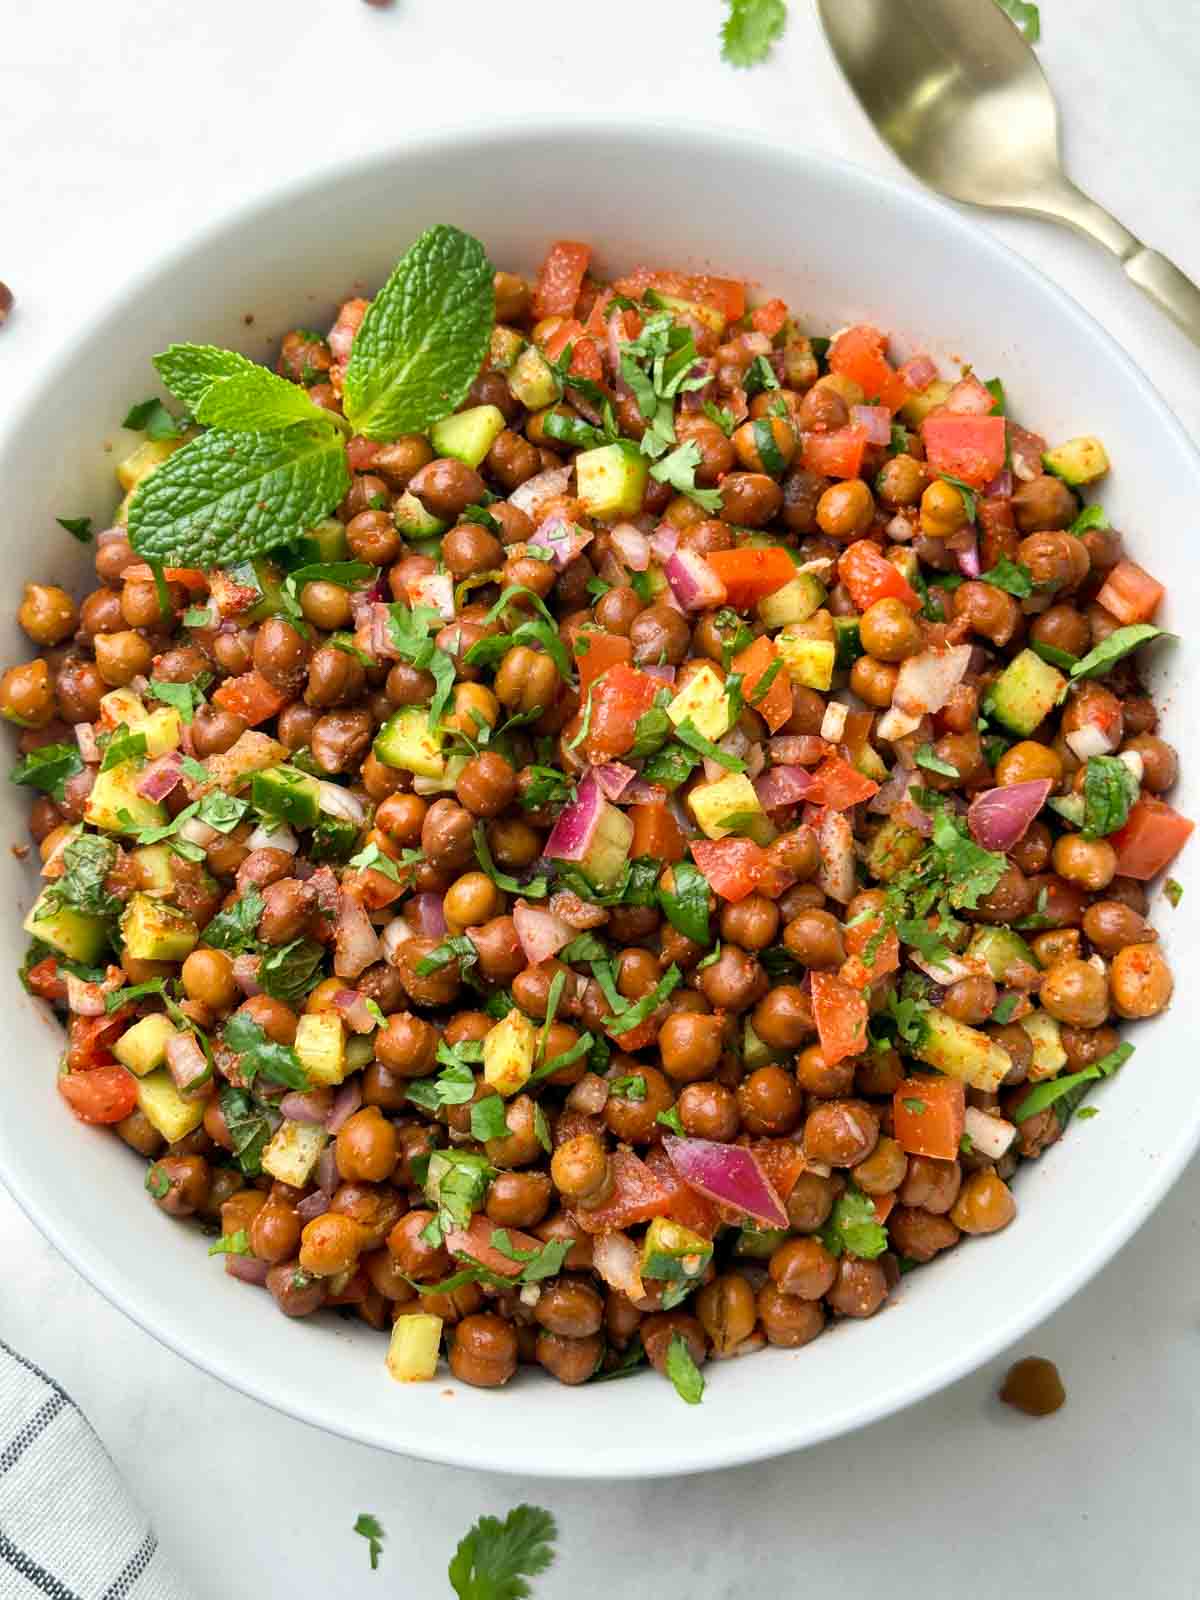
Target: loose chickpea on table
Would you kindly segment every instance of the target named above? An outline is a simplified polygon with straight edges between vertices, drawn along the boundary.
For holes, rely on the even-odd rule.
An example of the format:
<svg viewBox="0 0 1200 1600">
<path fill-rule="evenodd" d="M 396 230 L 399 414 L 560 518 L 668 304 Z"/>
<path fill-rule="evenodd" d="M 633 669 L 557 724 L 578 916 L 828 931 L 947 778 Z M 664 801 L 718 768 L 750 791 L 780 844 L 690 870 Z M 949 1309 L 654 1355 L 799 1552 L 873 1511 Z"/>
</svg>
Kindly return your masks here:
<svg viewBox="0 0 1200 1600">
<path fill-rule="evenodd" d="M 1119 1028 L 1163 1012 L 1174 989 L 1166 941 L 1150 921 L 1153 886 L 1192 831 L 1168 799 L 1180 771 L 1134 653 L 1164 596 L 1121 534 L 1080 513 L 1108 458 L 1090 437 L 1054 447 L 1007 422 L 973 374 L 941 379 L 890 359 L 884 332 L 858 324 L 821 343 L 779 302 L 753 306 L 740 280 L 644 270 L 603 282 L 584 243 L 560 241 L 534 277 L 495 272 L 493 312 L 451 414 L 387 439 L 356 426 L 355 342 L 371 302 L 347 301 L 326 336 L 296 328 L 283 338 L 276 372 L 348 424 L 342 485 L 302 545 L 157 575 L 137 548 L 138 504 L 186 441 L 121 463 L 122 510 L 92 546 L 94 585 L 26 584 L 16 615 L 32 649 L 0 677 L 42 872 L 23 979 L 67 1027 L 60 1091 L 80 1121 L 109 1128 L 138 1156 L 149 1198 L 165 1215 L 218 1227 L 227 1274 L 266 1291 L 288 1318 L 340 1312 L 387 1334 L 390 1374 L 500 1388 L 534 1365 L 569 1387 L 645 1363 L 694 1401 L 722 1362 L 773 1346 L 800 1351 L 835 1321 L 876 1316 L 914 1268 L 1019 1223 L 1020 1169 L 1066 1135 L 1081 1098 L 1132 1053 Z M 1013 1371 L 1006 1398 L 1048 1411 L 1054 1386 Z M 670 388 L 663 363 L 670 352 L 704 387 Z M 643 445 L 669 414 L 674 447 Z"/>
</svg>

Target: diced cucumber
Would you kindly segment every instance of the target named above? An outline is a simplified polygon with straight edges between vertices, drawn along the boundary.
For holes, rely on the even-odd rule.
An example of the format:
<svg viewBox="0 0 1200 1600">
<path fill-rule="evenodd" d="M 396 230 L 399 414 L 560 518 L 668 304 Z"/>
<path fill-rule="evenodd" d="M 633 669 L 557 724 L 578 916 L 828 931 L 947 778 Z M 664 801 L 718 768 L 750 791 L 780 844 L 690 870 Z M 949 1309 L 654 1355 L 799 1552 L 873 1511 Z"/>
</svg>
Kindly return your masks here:
<svg viewBox="0 0 1200 1600">
<path fill-rule="evenodd" d="M 430 431 L 430 441 L 438 457 L 454 457 L 475 469 L 480 466 L 498 435 L 504 430 L 506 424 L 503 413 L 494 405 L 479 405 L 446 417 L 433 425 Z"/>
<path fill-rule="evenodd" d="M 832 684 L 837 648 L 835 642 L 809 637 L 797 637 L 787 629 L 776 637 L 776 646 L 794 683 L 822 691 L 828 691 Z"/>
<path fill-rule="evenodd" d="M 355 852 L 360 832 L 358 825 L 352 821 L 323 814 L 315 826 L 309 846 L 309 858 L 316 863 L 330 862 L 343 864 Z"/>
<path fill-rule="evenodd" d="M 835 640 L 835 666 L 838 671 L 848 671 L 859 658 L 865 653 L 861 643 L 859 617 L 834 616 Z"/>
<path fill-rule="evenodd" d="M 919 427 L 929 413 L 942 404 L 950 393 L 953 386 L 948 380 L 935 379 L 926 388 L 911 396 L 900 408 L 899 414 L 903 421 L 915 428 Z"/>
<path fill-rule="evenodd" d="M 1004 983 L 1011 972 L 1021 964 L 1038 970 L 1039 964 L 1032 950 L 1020 934 L 1010 929 L 997 926 L 984 926 L 975 932 L 966 952 L 967 962 L 982 962 L 997 983 Z"/>
<path fill-rule="evenodd" d="M 544 355 L 532 344 L 522 351 L 514 362 L 508 374 L 509 387 L 516 399 L 530 411 L 542 410 L 561 398 L 562 390 L 554 373 Z"/>
<path fill-rule="evenodd" d="M 923 1036 L 915 1051 L 918 1058 L 942 1072 L 987 1092 L 995 1092 L 1013 1064 L 1006 1051 L 986 1035 L 937 1010 L 931 1010 L 921 1014 L 925 1025 Z"/>
<path fill-rule="evenodd" d="M 97 963 L 108 942 L 107 926 L 104 919 L 86 914 L 72 907 L 47 905 L 47 893 L 43 891 L 24 920 L 24 931 L 59 952 L 68 959 L 90 966 Z"/>
<path fill-rule="evenodd" d="M 629 441 L 620 441 L 579 453 L 575 459 L 578 498 L 588 514 L 601 519 L 635 515 L 641 510 L 648 476 L 648 460 Z"/>
<path fill-rule="evenodd" d="M 1020 1019 L 1020 1026 L 1029 1038 L 1033 1047 L 1032 1059 L 1028 1073 L 1029 1082 L 1036 1082 L 1055 1077 L 1067 1063 L 1067 1053 L 1061 1042 L 1061 1025 L 1057 1020 L 1044 1011 L 1036 1010 L 1028 1016 Z"/>
<path fill-rule="evenodd" d="M 730 704 L 724 683 L 712 666 L 706 663 L 698 669 L 685 686 L 667 706 L 667 715 L 677 728 L 687 719 L 705 737 L 715 742 L 728 732 L 732 721 Z"/>
<path fill-rule="evenodd" d="M 730 834 L 747 831 L 741 826 L 728 826 L 730 819 L 748 814 L 765 816 L 752 783 L 746 775 L 730 773 L 720 779 L 695 785 L 688 794 L 687 803 L 697 823 L 708 839 L 721 839 Z"/>
<path fill-rule="evenodd" d="M 726 326 L 726 317 L 717 307 L 703 304 L 656 290 L 655 294 L 664 308 L 700 323 L 717 335 L 723 334 Z"/>
<path fill-rule="evenodd" d="M 757 607 L 758 616 L 767 628 L 772 630 L 808 620 L 827 600 L 826 586 L 811 573 L 799 573 L 773 593 L 760 600 Z"/>
<path fill-rule="evenodd" d="M 510 1097 L 520 1092 L 532 1073 L 536 1042 L 536 1034 L 532 1024 L 519 1009 L 513 1008 L 502 1021 L 496 1023 L 485 1036 L 483 1042 L 483 1079 L 502 1096 Z"/>
<path fill-rule="evenodd" d="M 742 1061 L 746 1070 L 751 1071 L 774 1060 L 782 1059 L 784 1052 L 775 1050 L 764 1042 L 753 1027 L 748 1015 L 744 1023 L 742 1050 Z"/>
<path fill-rule="evenodd" d="M 335 517 L 327 517 L 320 522 L 306 534 L 318 547 L 318 560 L 322 563 L 332 563 L 351 559 L 344 524 Z"/>
<path fill-rule="evenodd" d="M 182 731 L 181 720 L 177 710 L 169 706 L 161 706 L 130 725 L 130 732 L 142 735 L 146 741 L 146 758 L 151 760 L 177 749 L 181 743 Z"/>
<path fill-rule="evenodd" d="M 160 803 L 149 800 L 138 793 L 137 786 L 141 776 L 140 763 L 130 761 L 98 774 L 85 806 L 85 821 L 103 831 L 120 834 L 132 833 L 142 828 L 164 826 L 167 819 L 165 807 Z"/>
<path fill-rule="evenodd" d="M 854 753 L 853 766 L 866 777 L 881 784 L 887 780 L 888 769 L 880 756 L 870 744 L 864 741 Z"/>
<path fill-rule="evenodd" d="M 384 764 L 431 779 L 441 779 L 445 770 L 441 731 L 430 730 L 428 713 L 423 707 L 407 706 L 399 709 L 390 717 L 376 737 L 373 748 L 377 759 Z"/>
<path fill-rule="evenodd" d="M 142 699 L 131 689 L 123 687 L 109 691 L 101 697 L 99 704 L 101 725 L 109 731 L 122 723 L 129 727 L 145 719 L 147 712 Z"/>
<path fill-rule="evenodd" d="M 1049 807 L 1075 827 L 1082 828 L 1086 817 L 1086 802 L 1083 795 L 1072 792 L 1066 795 L 1050 797 L 1047 802 Z"/>
<path fill-rule="evenodd" d="M 518 330 L 502 325 L 496 325 L 492 331 L 489 350 L 489 364 L 495 371 L 508 372 L 526 347 L 527 342 L 524 337 Z"/>
<path fill-rule="evenodd" d="M 185 1099 L 165 1068 L 158 1068 L 138 1080 L 137 1099 L 138 1107 L 158 1133 L 169 1143 L 175 1143 L 195 1130 L 201 1123 L 206 1102 L 203 1098 Z"/>
<path fill-rule="evenodd" d="M 866 862 L 869 873 L 878 880 L 888 882 L 905 870 L 925 849 L 925 840 L 918 831 L 890 817 L 879 828 L 869 846 Z"/>
<path fill-rule="evenodd" d="M 331 1086 L 341 1084 L 347 1073 L 345 1041 L 345 1032 L 340 1017 L 330 1012 L 305 1013 L 299 1018 L 294 1044 L 296 1054 L 312 1082 L 319 1086 Z"/>
<path fill-rule="evenodd" d="M 1059 703 L 1067 688 L 1067 680 L 1059 671 L 1029 649 L 1024 649 L 1012 660 L 994 684 L 985 703 L 985 710 L 1011 731 L 1023 735 L 1031 734 Z"/>
<path fill-rule="evenodd" d="M 139 1078 L 165 1065 L 166 1045 L 176 1035 L 176 1029 L 166 1015 L 157 1013 L 145 1017 L 135 1023 L 120 1036 L 111 1048 L 116 1059 Z"/>
<path fill-rule="evenodd" d="M 1109 470 L 1110 463 L 1104 445 L 1095 436 L 1081 436 L 1072 439 L 1044 453 L 1042 459 L 1045 469 L 1074 488 L 1095 482 Z"/>
<path fill-rule="evenodd" d="M 414 494 L 406 490 L 394 503 L 392 510 L 394 526 L 408 541 L 430 539 L 445 531 L 449 524 L 428 512 Z"/>
<path fill-rule="evenodd" d="M 257 588 L 261 597 L 240 615 L 239 621 L 258 622 L 283 610 L 282 593 L 284 577 L 280 569 L 273 563 L 260 556 L 227 569 L 230 580 L 236 584 Z"/>
<path fill-rule="evenodd" d="M 439 1316 L 418 1312 L 407 1314 L 402 1311 L 393 1325 L 386 1359 L 386 1366 L 390 1376 L 397 1382 L 431 1381 L 436 1373 L 439 1359 L 443 1322 Z"/>
<path fill-rule="evenodd" d="M 615 889 L 621 879 L 628 861 L 634 835 L 634 825 L 631 819 L 615 806 L 605 801 L 590 844 L 578 865 L 595 889 L 602 893 Z"/>
<path fill-rule="evenodd" d="M 329 1136 L 324 1127 L 314 1124 L 284 1120 L 262 1154 L 261 1163 L 264 1171 L 281 1182 L 296 1188 L 303 1188 L 308 1182 Z"/>
<path fill-rule="evenodd" d="M 640 1268 L 643 1277 L 676 1283 L 696 1279 L 704 1273 L 713 1253 L 712 1242 L 690 1229 L 666 1217 L 652 1218 L 643 1241 Z"/>
<path fill-rule="evenodd" d="M 315 826 L 319 817 L 320 788 L 317 780 L 291 765 L 284 764 L 253 774 L 251 782 L 251 800 L 254 807 L 265 817 L 280 819 L 294 826 L 307 829 Z"/>
<path fill-rule="evenodd" d="M 127 952 L 132 958 L 150 961 L 176 961 L 184 959 L 197 944 L 199 935 L 195 921 L 178 909 L 141 892 L 137 892 L 130 897 L 120 920 L 121 930 Z"/>
<path fill-rule="evenodd" d="M 788 1230 L 784 1229 L 756 1228 L 747 1226 L 740 1229 L 734 1244 L 734 1253 L 737 1257 L 764 1260 L 769 1258 L 788 1236 Z"/>
<path fill-rule="evenodd" d="M 172 862 L 177 859 L 166 844 L 140 847 L 131 852 L 131 859 L 137 872 L 139 885 L 146 893 L 159 897 L 168 897 L 173 891 L 175 884 Z"/>
<path fill-rule="evenodd" d="M 182 437 L 159 440 L 146 439 L 132 452 L 121 460 L 116 469 L 117 480 L 122 490 L 129 494 L 186 442 Z"/>
</svg>

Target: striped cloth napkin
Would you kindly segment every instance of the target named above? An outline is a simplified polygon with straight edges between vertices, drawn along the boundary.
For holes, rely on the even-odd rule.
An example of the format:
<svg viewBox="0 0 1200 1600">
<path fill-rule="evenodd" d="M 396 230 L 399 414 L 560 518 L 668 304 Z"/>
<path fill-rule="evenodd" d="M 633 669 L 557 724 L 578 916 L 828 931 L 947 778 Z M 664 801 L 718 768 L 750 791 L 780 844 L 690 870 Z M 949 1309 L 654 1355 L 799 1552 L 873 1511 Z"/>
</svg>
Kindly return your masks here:
<svg viewBox="0 0 1200 1600">
<path fill-rule="evenodd" d="M 130 1496 L 117 1471 L 86 1419 L 60 1386 L 0 1340 L 0 1600 L 187 1600 L 188 1593 L 160 1550 L 156 1534 Z"/>
</svg>

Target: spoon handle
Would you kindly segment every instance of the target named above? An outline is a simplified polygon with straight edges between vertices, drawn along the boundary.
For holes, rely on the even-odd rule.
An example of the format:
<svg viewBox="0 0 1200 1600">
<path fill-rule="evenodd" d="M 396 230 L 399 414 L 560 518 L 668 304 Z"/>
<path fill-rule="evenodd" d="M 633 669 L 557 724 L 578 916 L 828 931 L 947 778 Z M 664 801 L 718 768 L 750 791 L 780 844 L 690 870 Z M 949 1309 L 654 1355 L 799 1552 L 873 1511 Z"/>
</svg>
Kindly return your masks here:
<svg viewBox="0 0 1200 1600">
<path fill-rule="evenodd" d="M 1034 209 L 1064 222 L 1101 243 L 1119 258 L 1127 276 L 1163 310 L 1196 343 L 1200 346 L 1200 288 L 1165 256 L 1143 244 L 1114 217 L 1065 178 L 1040 196 Z"/>
</svg>

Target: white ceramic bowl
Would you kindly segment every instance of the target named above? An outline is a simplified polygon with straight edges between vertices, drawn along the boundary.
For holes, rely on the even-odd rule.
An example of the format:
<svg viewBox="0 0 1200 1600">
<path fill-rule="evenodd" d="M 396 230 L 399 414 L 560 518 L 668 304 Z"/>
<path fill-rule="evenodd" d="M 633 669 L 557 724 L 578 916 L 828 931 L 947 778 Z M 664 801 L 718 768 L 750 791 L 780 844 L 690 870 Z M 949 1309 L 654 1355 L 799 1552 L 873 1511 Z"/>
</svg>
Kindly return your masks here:
<svg viewBox="0 0 1200 1600">
<path fill-rule="evenodd" d="M 1116 462 L 1102 499 L 1138 556 L 1172 589 L 1166 617 L 1186 634 L 1161 660 L 1169 736 L 1185 757 L 1177 804 L 1196 815 L 1200 745 L 1179 689 L 1198 655 L 1185 622 L 1200 462 L 1161 399 L 1089 315 L 985 232 L 942 205 L 852 168 L 734 134 L 623 122 L 618 125 L 560 124 L 439 136 L 333 171 L 252 206 L 171 252 L 93 320 L 85 336 L 0 431 L 8 553 L 0 621 L 5 662 L 29 654 L 12 620 L 24 578 L 87 584 L 87 557 L 52 519 L 89 510 L 103 528 L 115 504 L 112 462 L 129 444 L 114 422 L 151 388 L 150 357 L 173 340 L 214 341 L 266 359 L 289 326 L 327 323 L 340 298 L 376 286 L 418 230 L 442 219 L 482 237 L 497 265 L 530 269 L 554 237 L 594 240 L 602 272 L 643 262 L 743 274 L 785 297 L 815 332 L 867 318 L 948 364 L 959 357 L 1004 380 L 1014 414 L 1054 438 L 1097 432 Z M 1200 986 L 1182 981 L 1166 1017 L 1137 1029 L 1138 1055 L 1095 1099 L 1104 1112 L 1018 1176 L 1018 1220 L 999 1237 L 969 1242 L 910 1279 L 875 1321 L 838 1326 L 807 1348 L 710 1366 L 703 1405 L 689 1408 L 655 1375 L 571 1391 L 530 1372 L 499 1393 L 443 1382 L 399 1387 L 386 1377 L 381 1336 L 331 1317 L 287 1323 L 268 1298 L 228 1278 L 197 1237 L 164 1218 L 142 1193 L 142 1164 L 117 1141 L 75 1123 L 53 1088 L 59 1028 L 10 976 L 0 1079 L 0 1174 L 39 1227 L 104 1294 L 170 1348 L 249 1394 L 332 1432 L 407 1454 L 480 1468 L 573 1477 L 629 1477 L 684 1473 L 769 1456 L 847 1431 L 922 1398 L 1003 1349 L 1072 1295 L 1144 1220 L 1186 1162 L 1200 1135 L 1200 1081 L 1192 1056 L 1200 1027 Z M 0 895 L 12 909 L 0 930 L 0 965 L 11 973 L 25 949 L 17 915 L 32 899 L 33 870 L 0 852 Z M 1193 887 L 1181 910 L 1159 916 L 1178 972 L 1189 952 Z M 8 839 L 23 841 L 29 796 L 4 783 L 0 796 Z"/>
</svg>

